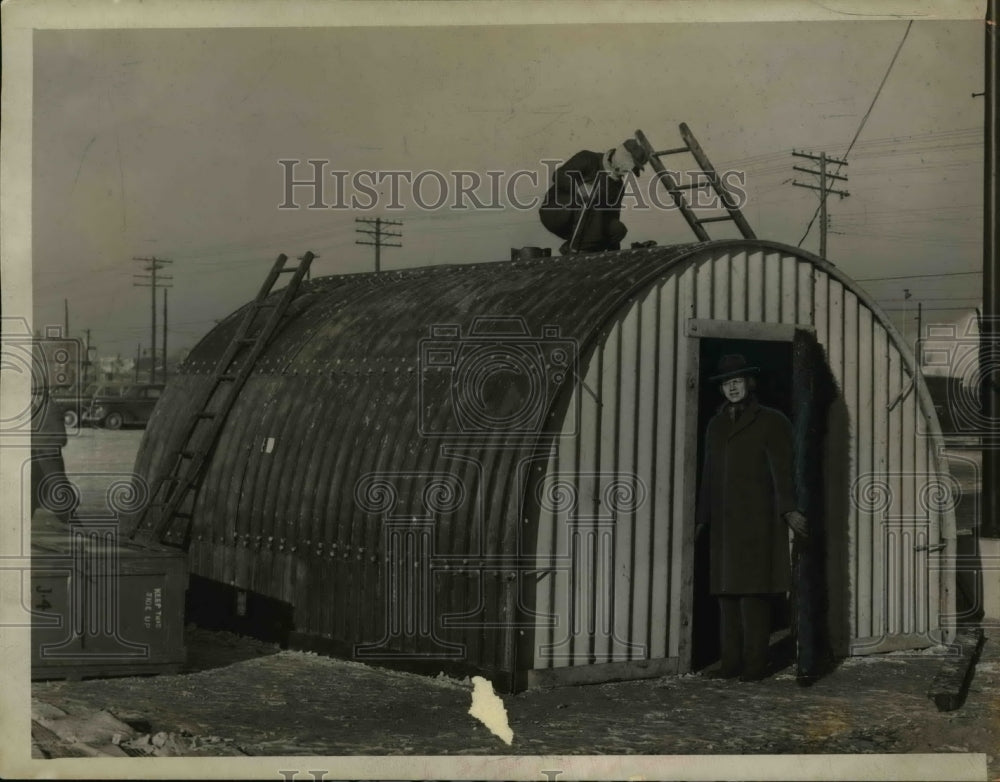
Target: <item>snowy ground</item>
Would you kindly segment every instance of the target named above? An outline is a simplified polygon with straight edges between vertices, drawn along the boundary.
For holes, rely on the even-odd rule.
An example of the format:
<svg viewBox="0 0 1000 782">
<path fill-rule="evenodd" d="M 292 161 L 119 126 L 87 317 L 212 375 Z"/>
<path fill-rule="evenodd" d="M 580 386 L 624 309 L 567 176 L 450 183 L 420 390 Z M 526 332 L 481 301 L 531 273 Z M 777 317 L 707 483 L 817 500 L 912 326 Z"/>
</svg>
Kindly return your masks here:
<svg viewBox="0 0 1000 782">
<path fill-rule="evenodd" d="M 503 698 L 514 740 L 509 747 L 469 714 L 472 685 L 467 681 L 419 676 L 293 651 L 227 634 L 188 629 L 188 672 L 171 676 L 34 683 L 35 722 L 62 740 L 35 740 L 38 756 L 105 754 L 195 755 L 514 754 L 678 754 L 987 752 L 992 779 L 1000 772 L 1000 630 L 987 643 L 966 703 L 959 711 L 939 713 L 926 693 L 942 658 L 932 652 L 854 658 L 808 689 L 797 686 L 790 670 L 754 684 L 695 675 L 531 691 Z"/>
</svg>

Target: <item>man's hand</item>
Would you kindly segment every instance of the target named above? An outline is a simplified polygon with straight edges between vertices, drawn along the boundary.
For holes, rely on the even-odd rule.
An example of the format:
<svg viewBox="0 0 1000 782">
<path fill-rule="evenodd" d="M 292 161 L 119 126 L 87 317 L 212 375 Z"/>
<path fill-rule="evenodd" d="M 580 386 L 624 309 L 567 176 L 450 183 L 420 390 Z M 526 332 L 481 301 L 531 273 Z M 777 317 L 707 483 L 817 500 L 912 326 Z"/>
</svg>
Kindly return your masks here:
<svg viewBox="0 0 1000 782">
<path fill-rule="evenodd" d="M 798 535 L 804 538 L 808 537 L 807 520 L 805 516 L 798 509 L 785 514 L 784 519 L 791 529 Z"/>
<path fill-rule="evenodd" d="M 795 510 L 789 512 L 784 515 L 784 519 L 791 529 L 798 535 L 804 538 L 808 538 L 807 525 L 807 519 L 801 512 Z"/>
</svg>

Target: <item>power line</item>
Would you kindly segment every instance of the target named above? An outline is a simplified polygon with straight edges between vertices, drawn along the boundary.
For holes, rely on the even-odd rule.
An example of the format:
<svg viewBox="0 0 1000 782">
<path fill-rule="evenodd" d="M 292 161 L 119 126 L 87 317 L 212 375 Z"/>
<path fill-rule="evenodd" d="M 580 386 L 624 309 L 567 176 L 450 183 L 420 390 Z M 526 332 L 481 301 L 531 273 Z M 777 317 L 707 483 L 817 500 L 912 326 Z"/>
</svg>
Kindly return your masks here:
<svg viewBox="0 0 1000 782">
<path fill-rule="evenodd" d="M 929 298 L 921 296 L 919 301 L 979 301 L 980 296 L 933 296 Z M 877 299 L 880 301 L 909 301 L 909 299 Z"/>
<path fill-rule="evenodd" d="M 911 29 L 913 21 L 910 20 L 893 56 L 868 109 L 862 119 L 856 132 L 843 157 L 845 162 L 862 131 L 877 101 Z M 810 231 L 825 202 L 821 202 L 809 223 L 805 232 L 796 246 L 800 247 Z"/>
<path fill-rule="evenodd" d="M 977 308 L 973 303 L 966 307 L 923 307 L 924 312 L 971 312 Z M 882 307 L 883 311 L 888 312 L 913 312 L 913 309 L 908 307 Z"/>
<path fill-rule="evenodd" d="M 854 282 L 865 282 L 889 280 L 903 280 L 938 277 L 948 277 L 969 275 L 982 274 L 982 271 L 969 271 L 965 272 L 956 272 L 927 274 L 909 275 L 882 277 L 864 278 L 855 278 Z"/>
</svg>

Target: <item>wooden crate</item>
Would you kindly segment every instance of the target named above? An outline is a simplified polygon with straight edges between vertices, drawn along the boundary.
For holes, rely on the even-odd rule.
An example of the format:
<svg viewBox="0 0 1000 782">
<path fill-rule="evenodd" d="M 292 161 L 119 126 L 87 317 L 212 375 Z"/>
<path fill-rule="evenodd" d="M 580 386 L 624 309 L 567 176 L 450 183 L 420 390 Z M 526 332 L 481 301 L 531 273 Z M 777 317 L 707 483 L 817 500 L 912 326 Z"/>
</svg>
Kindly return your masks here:
<svg viewBox="0 0 1000 782">
<path fill-rule="evenodd" d="M 177 672 L 185 661 L 184 632 L 184 610 L 187 581 L 186 553 L 174 548 L 143 545 L 119 539 L 115 522 L 50 526 L 33 529 L 30 608 L 32 612 L 32 679 L 100 677 Z"/>
</svg>

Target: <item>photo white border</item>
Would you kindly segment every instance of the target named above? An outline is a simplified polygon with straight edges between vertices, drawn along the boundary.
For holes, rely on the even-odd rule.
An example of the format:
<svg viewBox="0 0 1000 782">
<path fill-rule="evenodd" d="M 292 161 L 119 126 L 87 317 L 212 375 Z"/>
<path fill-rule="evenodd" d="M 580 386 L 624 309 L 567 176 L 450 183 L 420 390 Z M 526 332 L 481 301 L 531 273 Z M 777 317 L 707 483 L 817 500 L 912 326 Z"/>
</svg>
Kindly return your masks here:
<svg viewBox="0 0 1000 782">
<path fill-rule="evenodd" d="M 672 0 L 668 2 L 535 2 L 531 0 L 468 0 L 461 2 L 246 0 L 8 0 L 2 6 L 2 73 L 0 155 L 0 302 L 4 316 L 32 315 L 31 239 L 32 81 L 32 32 L 37 29 L 166 28 L 581 24 L 881 20 L 982 20 L 986 3 L 966 0 L 864 0 L 812 2 L 805 0 Z M 19 594 L 0 592 L 0 648 L 4 656 L 0 684 L 0 777 L 142 778 L 283 778 L 281 770 L 300 769 L 298 779 L 312 779 L 309 769 L 326 769 L 325 778 L 547 779 L 544 770 L 560 770 L 559 780 L 610 779 L 929 780 L 986 780 L 985 754 L 674 756 L 377 756 L 120 759 L 113 758 L 33 760 L 30 756 L 30 629 L 7 627 L 9 617 L 21 614 Z M 0 558 L 21 557 L 20 471 L 0 448 Z M 3 377 L 0 420 L 25 407 L 31 390 L 27 376 Z"/>
</svg>

